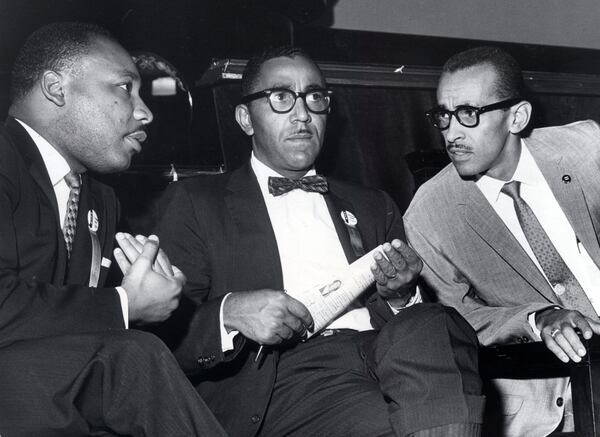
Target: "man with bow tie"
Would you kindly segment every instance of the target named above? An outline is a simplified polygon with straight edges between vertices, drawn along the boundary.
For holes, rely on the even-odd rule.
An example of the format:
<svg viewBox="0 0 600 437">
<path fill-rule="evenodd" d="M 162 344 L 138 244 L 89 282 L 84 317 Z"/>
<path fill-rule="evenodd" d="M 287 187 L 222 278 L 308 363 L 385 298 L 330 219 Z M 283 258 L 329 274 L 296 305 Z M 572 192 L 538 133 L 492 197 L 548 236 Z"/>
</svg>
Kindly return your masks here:
<svg viewBox="0 0 600 437">
<path fill-rule="evenodd" d="M 198 390 L 229 434 L 242 437 L 295 435 L 310 436 L 479 436 L 483 400 L 477 370 L 476 343 L 473 331 L 455 311 L 435 304 L 414 304 L 420 300 L 412 283 L 423 265 L 403 240 L 402 218 L 390 197 L 384 192 L 317 176 L 313 165 L 321 149 L 331 97 L 319 68 L 302 50 L 286 47 L 267 51 L 249 61 L 243 74 L 241 103 L 235 108 L 236 121 L 253 142 L 250 162 L 233 172 L 184 181 L 170 186 L 167 205 L 157 232 L 166 250 L 189 278 L 184 292 L 190 304 L 174 315 L 164 332 L 184 370 L 195 376 Z M 313 331 L 313 321 L 306 307 L 283 291 L 304 290 L 343 274 L 349 263 L 382 243 L 385 256 L 375 254 L 371 268 L 377 283 L 324 330 L 303 341 L 306 331 Z"/>
</svg>

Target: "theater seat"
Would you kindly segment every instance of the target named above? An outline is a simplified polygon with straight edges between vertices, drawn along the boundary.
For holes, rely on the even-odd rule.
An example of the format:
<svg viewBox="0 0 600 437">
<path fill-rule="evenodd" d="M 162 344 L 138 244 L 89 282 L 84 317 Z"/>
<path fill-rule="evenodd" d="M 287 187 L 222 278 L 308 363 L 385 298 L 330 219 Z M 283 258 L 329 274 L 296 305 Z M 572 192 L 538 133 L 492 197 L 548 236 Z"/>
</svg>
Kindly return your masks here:
<svg viewBox="0 0 600 437">
<path fill-rule="evenodd" d="M 482 347 L 480 351 L 480 371 L 485 381 L 493 378 L 540 378 L 566 376 L 571 377 L 571 385 L 575 428 L 575 432 L 554 432 L 551 436 L 576 437 L 600 437 L 600 338 L 594 337 L 588 341 L 584 340 L 588 353 L 580 363 L 563 363 L 540 342 L 536 343 L 507 345 L 491 347 Z"/>
</svg>

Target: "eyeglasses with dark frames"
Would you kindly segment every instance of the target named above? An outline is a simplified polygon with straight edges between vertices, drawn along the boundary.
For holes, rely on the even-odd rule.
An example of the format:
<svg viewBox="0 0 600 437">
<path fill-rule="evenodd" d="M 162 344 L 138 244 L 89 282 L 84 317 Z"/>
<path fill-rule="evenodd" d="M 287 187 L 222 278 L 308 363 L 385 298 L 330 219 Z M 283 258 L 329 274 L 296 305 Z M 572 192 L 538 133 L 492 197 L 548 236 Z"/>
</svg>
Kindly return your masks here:
<svg viewBox="0 0 600 437">
<path fill-rule="evenodd" d="M 440 130 L 448 129 L 450 125 L 452 116 L 462 125 L 466 127 L 476 127 L 480 121 L 480 114 L 501 109 L 505 109 L 523 100 L 521 97 L 515 97 L 481 107 L 476 107 L 468 105 L 459 105 L 452 111 L 439 107 L 434 108 L 426 112 L 426 116 L 434 127 Z"/>
<path fill-rule="evenodd" d="M 298 92 L 285 88 L 271 88 L 247 95 L 241 98 L 241 102 L 245 104 L 264 97 L 268 100 L 270 106 L 273 112 L 281 114 L 290 112 L 295 105 L 298 98 L 302 99 L 307 109 L 314 114 L 324 114 L 329 111 L 331 99 L 332 91 L 324 88 L 317 88 L 304 92 Z"/>
</svg>

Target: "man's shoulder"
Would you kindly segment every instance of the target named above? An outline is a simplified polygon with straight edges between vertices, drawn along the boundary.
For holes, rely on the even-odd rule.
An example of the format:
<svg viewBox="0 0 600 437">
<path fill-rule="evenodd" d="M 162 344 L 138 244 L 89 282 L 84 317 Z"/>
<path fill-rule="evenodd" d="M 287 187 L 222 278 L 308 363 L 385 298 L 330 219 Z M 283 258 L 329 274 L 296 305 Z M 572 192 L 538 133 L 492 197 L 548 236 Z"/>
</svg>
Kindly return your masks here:
<svg viewBox="0 0 600 437">
<path fill-rule="evenodd" d="M 407 211 L 407 214 L 416 212 L 424 209 L 429 211 L 433 208 L 439 209 L 441 205 L 447 205 L 454 199 L 463 192 L 469 182 L 461 179 L 452 163 L 449 163 L 435 175 L 427 181 L 421 185 L 413 197 Z"/>
<path fill-rule="evenodd" d="M 0 155 L 3 159 L 0 159 L 0 174 L 12 178 L 15 173 L 16 172 L 23 168 L 24 163 L 22 157 L 18 152 L 18 146 L 15 142 L 15 140 L 6 128 L 4 124 L 0 123 Z"/>
<path fill-rule="evenodd" d="M 579 147 L 594 146 L 598 148 L 600 137 L 600 127 L 594 120 L 583 120 L 563 125 L 546 127 L 534 129 L 528 137 L 524 140 L 529 147 L 540 149 L 557 148 L 563 151 L 573 146 Z"/>
<path fill-rule="evenodd" d="M 238 170 L 235 170 L 230 172 L 209 174 L 202 174 L 193 176 L 170 184 L 167 189 L 165 195 L 166 199 L 179 198 L 190 198 L 196 201 L 209 202 L 214 199 L 221 199 L 223 198 L 232 179 Z"/>
</svg>

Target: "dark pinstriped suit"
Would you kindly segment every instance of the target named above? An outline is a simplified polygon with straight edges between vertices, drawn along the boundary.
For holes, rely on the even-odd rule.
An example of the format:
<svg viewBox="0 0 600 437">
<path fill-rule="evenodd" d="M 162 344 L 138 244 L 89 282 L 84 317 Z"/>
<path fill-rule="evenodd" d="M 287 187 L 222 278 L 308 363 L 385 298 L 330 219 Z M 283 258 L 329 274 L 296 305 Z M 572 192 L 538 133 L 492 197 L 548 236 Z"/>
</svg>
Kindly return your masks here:
<svg viewBox="0 0 600 437">
<path fill-rule="evenodd" d="M 239 335 L 235 338 L 235 351 L 222 353 L 219 326 L 219 310 L 224 294 L 231 292 L 266 288 L 281 290 L 284 284 L 276 240 L 262 194 L 250 164 L 230 173 L 191 179 L 173 184 L 166 195 L 168 200 L 157 234 L 173 261 L 188 277 L 186 288 L 187 301 L 162 330 L 185 371 L 196 376 L 198 390 L 229 433 L 241 437 L 257 435 L 288 435 L 374 435 L 368 416 L 372 413 L 380 423 L 371 424 L 387 434 L 393 433 L 390 420 L 397 429 L 411 429 L 462 418 L 471 405 L 479 403 L 479 396 L 469 396 L 450 388 L 440 396 L 445 401 L 425 406 L 419 402 L 409 402 L 403 389 L 411 386 L 384 382 L 398 382 L 397 374 L 390 368 L 397 364 L 382 358 L 384 350 L 389 352 L 388 358 L 412 357 L 417 368 L 420 359 L 450 362 L 442 348 L 430 347 L 441 355 L 433 358 L 424 350 L 434 343 L 435 328 L 419 330 L 418 325 L 445 314 L 440 306 L 416 305 L 395 318 L 387 304 L 372 288 L 365 298 L 373 326 L 383 332 L 350 333 L 346 340 L 325 340 L 321 337 L 280 352 L 276 348 L 266 355 L 259 368 L 254 363 L 257 344 Z M 393 238 L 403 238 L 402 221 L 396 206 L 384 192 L 330 179 L 330 191 L 324 196 L 341 244 L 349 262 L 355 259 L 348 233 L 339 215 L 342 210 L 350 211 L 356 216 L 365 252 Z M 348 404 L 331 416 L 301 426 L 308 408 L 326 403 L 327 383 L 322 386 L 314 379 L 328 371 L 334 372 L 351 362 L 357 365 L 345 374 L 360 374 L 362 379 L 376 394 L 373 406 L 362 404 L 363 393 L 358 393 L 353 404 L 348 397 L 332 395 L 336 402 Z M 315 393 L 304 393 L 308 398 L 301 402 L 297 396 L 290 401 L 293 408 L 288 408 L 276 389 L 281 382 L 278 378 L 289 372 L 293 379 L 301 360 L 307 360 L 308 372 L 300 385 L 304 388 L 315 387 Z M 373 372 L 381 371 L 379 383 L 364 375 L 367 356 L 371 348 L 375 350 L 372 355 L 381 357 L 382 366 L 369 368 Z M 476 338 L 461 318 L 457 323 L 465 329 L 459 334 L 467 345 Z M 281 411 L 275 415 L 290 420 L 278 429 L 269 418 L 269 411 Z M 479 385 L 476 370 L 466 378 L 466 384 Z M 470 366 L 475 349 L 461 350 Z M 329 368 L 311 371 L 311 357 L 315 357 L 315 363 Z M 433 378 L 427 381 L 433 394 L 439 387 Z M 389 363 L 389 376 L 383 377 L 383 362 Z M 385 339 L 395 338 L 396 331 L 406 334 L 396 342 Z M 392 399 L 388 409 L 382 393 Z M 341 383 L 330 387 L 335 391 L 345 385 Z M 447 403 L 453 404 L 452 408 L 443 408 Z M 260 434 L 261 425 L 268 430 Z M 405 363 L 404 371 L 412 367 Z M 403 351 L 394 350 L 392 344 Z"/>
<path fill-rule="evenodd" d="M 78 435 L 121 435 L 188 436 L 198 431 L 210 435 L 223 435 L 222 430 L 179 370 L 173 357 L 159 340 L 146 333 L 125 330 L 119 295 L 114 288 L 88 288 L 91 256 L 91 241 L 88 233 L 87 212 L 93 208 L 99 219 L 98 236 L 103 257 L 111 258 L 118 208 L 113 190 L 85 174 L 81 191 L 77 228 L 68 274 L 65 243 L 59 222 L 55 195 L 41 155 L 29 135 L 16 120 L 9 118 L 0 133 L 0 436 L 61 436 Z M 99 284 L 106 282 L 106 268 L 101 269 Z M 189 416 L 189 423 L 180 423 L 179 417 Z"/>
</svg>

